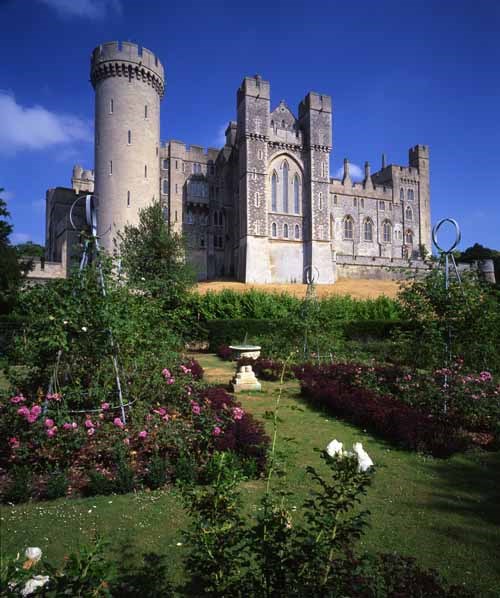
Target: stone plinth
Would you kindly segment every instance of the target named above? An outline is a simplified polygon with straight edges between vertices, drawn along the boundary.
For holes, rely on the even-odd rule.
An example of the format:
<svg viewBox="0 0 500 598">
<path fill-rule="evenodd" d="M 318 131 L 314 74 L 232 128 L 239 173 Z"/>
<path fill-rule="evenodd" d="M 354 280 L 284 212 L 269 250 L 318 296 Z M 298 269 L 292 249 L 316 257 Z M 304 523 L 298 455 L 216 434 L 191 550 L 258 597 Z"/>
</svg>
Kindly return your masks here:
<svg viewBox="0 0 500 598">
<path fill-rule="evenodd" d="M 238 345 L 236 346 L 230 346 L 233 356 L 233 360 L 238 360 L 243 357 L 254 359 L 257 359 L 260 355 L 261 347 L 252 345 Z"/>
<path fill-rule="evenodd" d="M 249 391 L 261 391 L 261 384 L 256 377 L 253 371 L 251 366 L 247 365 L 248 366 L 241 366 L 233 379 L 232 378 L 231 385 L 234 393 L 244 392 Z"/>
</svg>

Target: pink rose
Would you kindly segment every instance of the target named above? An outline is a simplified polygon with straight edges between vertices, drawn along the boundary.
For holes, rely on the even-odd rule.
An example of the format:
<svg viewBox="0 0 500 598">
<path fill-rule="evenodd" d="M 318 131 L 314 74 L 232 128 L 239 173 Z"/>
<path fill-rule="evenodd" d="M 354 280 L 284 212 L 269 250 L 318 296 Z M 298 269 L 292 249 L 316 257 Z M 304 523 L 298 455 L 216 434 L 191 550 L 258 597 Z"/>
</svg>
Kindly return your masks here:
<svg viewBox="0 0 500 598">
<path fill-rule="evenodd" d="M 175 380 L 175 378 L 171 377 L 172 378 L 168 378 L 166 381 L 168 385 L 174 384 Z"/>
<path fill-rule="evenodd" d="M 36 418 L 41 414 L 42 410 L 40 406 L 38 405 L 34 405 L 31 409 L 31 415 L 35 417 Z"/>
<path fill-rule="evenodd" d="M 57 431 L 57 427 L 53 427 L 51 428 L 46 430 L 46 433 L 48 437 L 54 437 Z"/>
<path fill-rule="evenodd" d="M 60 393 L 49 393 L 46 395 L 46 399 L 49 400 L 61 401 L 61 397 Z"/>
<path fill-rule="evenodd" d="M 161 407 L 160 408 L 153 410 L 153 412 L 161 416 L 164 416 L 166 413 L 166 409 Z"/>
<path fill-rule="evenodd" d="M 108 410 L 110 408 L 110 404 L 106 402 L 105 402 L 101 404 L 101 409 L 104 411 Z"/>
<path fill-rule="evenodd" d="M 142 430 L 139 434 L 139 438 L 144 439 L 146 438 L 148 434 L 146 430 Z"/>
<path fill-rule="evenodd" d="M 73 428 L 72 424 L 68 422 L 67 422 L 63 424 L 63 429 L 66 430 L 72 430 Z"/>
<path fill-rule="evenodd" d="M 162 417 L 163 421 L 168 422 L 170 418 L 169 415 L 170 414 L 166 414 Z"/>
<path fill-rule="evenodd" d="M 164 368 L 162 371 L 162 375 L 166 378 L 171 378 L 171 373 L 168 368 Z"/>
<path fill-rule="evenodd" d="M 20 443 L 19 441 L 16 437 L 13 437 L 9 438 L 9 443 L 11 447 L 13 450 L 18 448 L 20 447 Z"/>
<path fill-rule="evenodd" d="M 220 435 L 222 431 L 220 427 L 219 426 L 215 426 L 212 433 L 213 433 L 214 436 L 216 436 Z"/>
<path fill-rule="evenodd" d="M 117 417 L 113 420 L 113 424 L 117 427 L 121 429 L 125 428 L 124 427 L 124 424 L 120 418 L 118 417 Z"/>
<path fill-rule="evenodd" d="M 25 405 L 17 410 L 17 413 L 23 417 L 27 418 L 28 417 L 30 416 L 30 411 Z"/>
<path fill-rule="evenodd" d="M 11 398 L 10 401 L 12 404 L 16 404 L 24 402 L 25 400 L 24 396 L 21 394 L 22 395 L 18 395 Z"/>
<path fill-rule="evenodd" d="M 87 418 L 84 424 L 86 428 L 90 429 L 95 427 L 95 426 L 91 419 Z"/>
<path fill-rule="evenodd" d="M 125 445 L 129 445 L 130 443 L 130 442 L 129 438 L 125 438 L 123 441 L 123 442 Z"/>
<path fill-rule="evenodd" d="M 87 431 L 88 436 L 92 436 L 94 434 L 95 430 L 93 427 L 90 427 Z"/>
<path fill-rule="evenodd" d="M 192 411 L 193 414 L 198 415 L 200 414 L 201 410 L 200 406 L 196 402 L 192 401 L 191 403 Z"/>
<path fill-rule="evenodd" d="M 243 417 L 245 413 L 244 410 L 239 407 L 235 407 L 234 409 L 233 407 L 233 416 L 234 420 L 241 420 Z"/>
<path fill-rule="evenodd" d="M 77 429 L 78 425 L 76 422 L 72 422 L 71 426 L 73 429 Z"/>
<path fill-rule="evenodd" d="M 54 427 L 54 421 L 52 419 L 48 418 L 46 418 L 44 424 L 46 428 L 50 428 L 49 429 Z"/>
</svg>

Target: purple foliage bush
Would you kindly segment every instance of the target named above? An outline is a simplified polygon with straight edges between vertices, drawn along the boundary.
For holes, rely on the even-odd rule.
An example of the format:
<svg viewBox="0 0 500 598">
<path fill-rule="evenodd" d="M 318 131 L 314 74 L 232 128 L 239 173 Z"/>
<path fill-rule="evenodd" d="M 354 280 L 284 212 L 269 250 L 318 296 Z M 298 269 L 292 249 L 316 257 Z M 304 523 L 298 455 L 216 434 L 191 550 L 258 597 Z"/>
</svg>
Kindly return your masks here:
<svg viewBox="0 0 500 598">
<path fill-rule="evenodd" d="M 231 360 L 232 356 L 232 351 L 229 347 L 228 345 L 223 344 L 218 347 L 216 353 L 221 359 L 226 360 Z"/>
<path fill-rule="evenodd" d="M 437 457 L 446 457 L 467 447 L 467 440 L 462 430 L 458 428 L 453 417 L 438 416 L 419 410 L 388 394 L 379 394 L 375 390 L 361 387 L 363 367 L 352 364 L 336 364 L 320 366 L 307 364 L 295 368 L 295 373 L 300 382 L 302 395 L 313 404 L 326 408 L 331 412 L 361 427 L 373 430 L 377 434 L 408 449 L 429 453 Z"/>
</svg>

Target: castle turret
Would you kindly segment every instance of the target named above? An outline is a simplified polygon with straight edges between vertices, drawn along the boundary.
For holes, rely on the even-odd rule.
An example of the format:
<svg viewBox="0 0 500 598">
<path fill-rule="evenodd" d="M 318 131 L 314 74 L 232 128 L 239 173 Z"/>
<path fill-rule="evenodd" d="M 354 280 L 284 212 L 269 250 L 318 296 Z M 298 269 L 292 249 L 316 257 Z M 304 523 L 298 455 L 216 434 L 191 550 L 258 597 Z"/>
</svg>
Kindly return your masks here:
<svg viewBox="0 0 500 598">
<path fill-rule="evenodd" d="M 419 176 L 418 201 L 420 232 L 420 238 L 428 253 L 432 253 L 431 232 L 430 195 L 429 162 L 429 150 L 428 146 L 422 145 L 417 145 L 409 150 L 409 166 L 417 168 Z"/>
<path fill-rule="evenodd" d="M 164 93 L 164 69 L 158 58 L 151 51 L 128 42 L 109 42 L 95 48 L 91 58 L 91 82 L 95 90 L 95 193 L 98 199 L 98 232 L 103 246 L 110 252 L 114 249 L 118 231 L 128 224 L 137 224 L 139 210 L 159 199 L 160 189 L 159 157 L 160 133 L 160 102 Z"/>
</svg>

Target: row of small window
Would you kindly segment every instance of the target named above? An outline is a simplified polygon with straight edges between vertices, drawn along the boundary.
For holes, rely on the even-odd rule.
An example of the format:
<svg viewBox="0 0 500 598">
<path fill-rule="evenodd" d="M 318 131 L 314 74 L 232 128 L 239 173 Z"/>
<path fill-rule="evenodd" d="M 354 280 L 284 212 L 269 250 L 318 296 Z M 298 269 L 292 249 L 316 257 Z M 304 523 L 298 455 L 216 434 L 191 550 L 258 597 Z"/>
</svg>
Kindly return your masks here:
<svg viewBox="0 0 500 598">
<path fill-rule="evenodd" d="M 410 188 L 408 188 L 407 191 L 407 199 L 410 201 L 414 201 L 414 190 Z M 403 187 L 401 187 L 400 190 L 400 201 L 404 201 L 405 197 L 405 191 Z"/>
<path fill-rule="evenodd" d="M 112 97 L 109 102 L 109 114 L 113 114 L 114 112 L 114 100 Z M 148 119 L 148 105 L 144 105 L 144 119 Z"/>
<path fill-rule="evenodd" d="M 209 225 L 209 220 L 208 215 L 203 213 L 199 214 L 190 210 L 187 210 L 186 215 L 186 224 L 192 224 Z M 224 216 L 222 211 L 215 211 L 212 217 L 212 221 L 214 226 L 224 226 Z"/>
<path fill-rule="evenodd" d="M 354 240 L 354 220 L 348 215 L 343 222 L 343 236 L 344 240 Z M 363 240 L 366 242 L 373 242 L 373 237 L 374 225 L 372 220 L 368 218 L 363 221 Z M 392 222 L 385 220 L 382 225 L 382 237 L 384 242 L 389 243 L 393 241 L 393 235 Z M 413 231 L 407 229 L 405 236 L 405 243 L 409 244 L 413 244 Z M 400 235 L 401 235 L 400 231 L 395 231 L 395 238 L 401 240 Z M 333 228 L 332 226 L 332 239 L 333 237 Z"/>
<path fill-rule="evenodd" d="M 283 225 L 283 233 L 282 238 L 286 239 L 290 238 L 290 233 L 289 226 L 286 222 Z M 274 238 L 278 237 L 278 226 L 276 222 L 271 223 L 271 234 Z M 300 238 L 300 228 L 298 224 L 295 224 L 294 229 L 294 239 L 299 240 Z"/>
<path fill-rule="evenodd" d="M 203 174 L 205 169 L 201 163 L 192 163 L 192 174 Z M 209 163 L 207 166 L 207 170 L 210 175 L 215 175 L 215 167 L 213 163 Z M 163 170 L 168 170 L 170 161 L 169 159 L 163 159 L 161 166 Z M 186 166 L 187 162 L 181 161 L 181 166 L 182 172 L 186 172 Z M 174 160 L 174 165 L 175 169 L 179 169 L 179 160 Z"/>
</svg>

